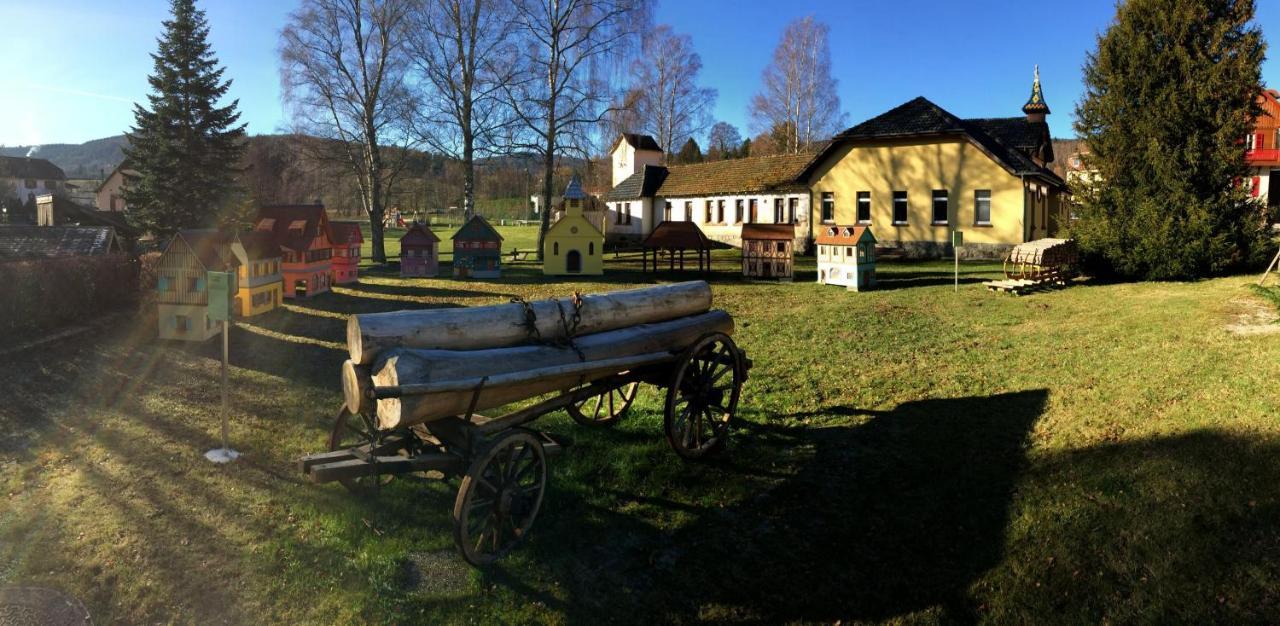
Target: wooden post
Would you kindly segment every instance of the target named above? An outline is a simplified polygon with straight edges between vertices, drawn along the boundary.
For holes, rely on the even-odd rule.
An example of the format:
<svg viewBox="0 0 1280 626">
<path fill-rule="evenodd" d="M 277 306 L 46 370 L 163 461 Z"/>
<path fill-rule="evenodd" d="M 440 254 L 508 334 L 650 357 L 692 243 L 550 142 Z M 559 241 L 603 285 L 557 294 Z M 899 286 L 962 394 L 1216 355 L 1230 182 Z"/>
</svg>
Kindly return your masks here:
<svg viewBox="0 0 1280 626">
<path fill-rule="evenodd" d="M 1277 264 L 1280 263 L 1280 250 L 1278 252 L 1262 275 L 1259 281 L 1258 285 L 1262 287 L 1273 268 L 1276 268 Z"/>
</svg>

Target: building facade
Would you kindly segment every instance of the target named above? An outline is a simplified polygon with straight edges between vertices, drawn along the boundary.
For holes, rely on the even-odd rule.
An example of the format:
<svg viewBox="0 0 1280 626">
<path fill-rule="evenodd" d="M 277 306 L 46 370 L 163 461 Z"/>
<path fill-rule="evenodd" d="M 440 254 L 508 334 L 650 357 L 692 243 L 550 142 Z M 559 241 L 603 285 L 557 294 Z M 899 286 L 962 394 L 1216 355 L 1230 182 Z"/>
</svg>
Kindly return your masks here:
<svg viewBox="0 0 1280 626">
<path fill-rule="evenodd" d="M 230 239 L 230 248 L 238 266 L 236 295 L 232 307 L 236 314 L 242 317 L 251 317 L 271 311 L 281 305 L 283 296 L 282 251 L 273 241 L 269 234 L 261 230 L 235 234 Z"/>
<path fill-rule="evenodd" d="M 1280 91 L 1273 89 L 1266 89 L 1258 96 L 1258 103 L 1262 112 L 1256 120 L 1253 130 L 1246 138 L 1246 162 L 1250 169 L 1250 176 L 1246 182 L 1253 197 L 1271 207 L 1280 206 Z"/>
<path fill-rule="evenodd" d="M 361 248 L 363 241 L 362 231 L 359 223 L 351 222 L 336 222 L 330 222 L 330 236 L 333 252 L 332 265 L 335 284 L 346 284 L 358 281 L 359 264 L 361 260 Z"/>
<path fill-rule="evenodd" d="M 97 188 L 95 196 L 95 206 L 102 211 L 127 211 L 127 206 L 124 196 L 125 187 L 138 179 L 139 173 L 131 167 L 127 160 L 120 163 Z"/>
<path fill-rule="evenodd" d="M 282 249 L 282 264 L 283 290 L 285 298 L 305 298 L 328 292 L 333 282 L 332 247 L 329 237 L 329 221 L 324 206 L 318 205 L 279 205 L 260 208 L 254 229 L 269 233 L 274 244 Z"/>
<path fill-rule="evenodd" d="M 159 338 L 192 341 L 205 341 L 219 332 L 219 325 L 208 317 L 207 273 L 211 271 L 235 272 L 237 264 L 226 236 L 214 230 L 184 230 L 175 235 L 164 251 L 157 265 L 157 295 Z M 233 284 L 232 293 L 237 290 Z"/>
<path fill-rule="evenodd" d="M 66 179 L 65 172 L 49 161 L 41 158 L 0 156 L 0 183 L 6 183 L 2 187 L 7 187 L 11 197 L 21 202 L 34 202 L 36 197 L 47 194 L 60 195 L 66 192 L 65 183 Z"/>
<path fill-rule="evenodd" d="M 501 276 L 501 245 L 503 238 L 483 217 L 476 214 L 453 235 L 453 277 L 497 278 Z"/>
</svg>

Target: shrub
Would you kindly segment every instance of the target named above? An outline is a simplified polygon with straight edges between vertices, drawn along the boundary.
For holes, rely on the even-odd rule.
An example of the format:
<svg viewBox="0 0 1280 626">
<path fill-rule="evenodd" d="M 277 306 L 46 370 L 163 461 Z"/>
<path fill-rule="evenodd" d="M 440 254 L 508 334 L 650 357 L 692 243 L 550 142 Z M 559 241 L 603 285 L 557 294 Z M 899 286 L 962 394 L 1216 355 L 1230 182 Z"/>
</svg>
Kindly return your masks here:
<svg viewBox="0 0 1280 626">
<path fill-rule="evenodd" d="M 35 332 L 40 332 L 95 319 L 103 313 L 136 303 L 138 295 L 138 264 L 120 254 L 94 257 L 81 257 L 20 261 L 0 264 L 0 336 L 15 337 Z"/>
</svg>

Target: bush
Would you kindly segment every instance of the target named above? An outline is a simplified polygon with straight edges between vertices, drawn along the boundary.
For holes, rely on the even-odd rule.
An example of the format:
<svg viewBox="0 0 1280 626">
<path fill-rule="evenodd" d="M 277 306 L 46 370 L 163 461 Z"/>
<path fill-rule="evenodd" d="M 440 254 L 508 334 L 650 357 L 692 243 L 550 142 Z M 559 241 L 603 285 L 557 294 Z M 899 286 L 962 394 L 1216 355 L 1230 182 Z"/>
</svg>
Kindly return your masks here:
<svg viewBox="0 0 1280 626">
<path fill-rule="evenodd" d="M 11 337 L 52 330 L 59 327 L 93 320 L 106 312 L 135 304 L 138 297 L 138 264 L 120 254 L 94 257 L 82 257 L 21 261 L 0 264 L 0 336 Z"/>
</svg>

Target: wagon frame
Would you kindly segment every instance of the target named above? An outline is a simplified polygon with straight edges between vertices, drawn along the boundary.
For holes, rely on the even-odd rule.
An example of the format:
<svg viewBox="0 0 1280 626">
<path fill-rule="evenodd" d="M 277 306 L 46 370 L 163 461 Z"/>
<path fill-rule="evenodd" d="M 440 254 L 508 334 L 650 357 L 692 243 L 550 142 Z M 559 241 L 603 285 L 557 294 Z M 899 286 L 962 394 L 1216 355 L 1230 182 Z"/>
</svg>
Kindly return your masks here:
<svg viewBox="0 0 1280 626">
<path fill-rule="evenodd" d="M 488 378 L 479 379 L 472 389 L 472 405 L 466 414 L 390 429 L 378 429 L 376 417 L 341 408 L 331 432 L 328 451 L 300 458 L 299 467 L 315 483 L 339 482 L 353 492 L 370 496 L 396 475 L 438 473 L 439 479 L 461 478 L 452 514 L 455 544 L 465 560 L 478 567 L 492 563 L 511 551 L 526 537 L 540 509 L 547 482 L 547 460 L 565 447 L 547 434 L 527 429 L 527 425 L 550 413 L 565 409 L 576 423 L 589 426 L 615 425 L 629 410 L 641 383 L 665 389 L 664 430 L 669 444 L 683 459 L 696 461 L 724 448 L 752 362 L 727 334 L 714 332 L 705 334 L 683 351 L 645 356 L 644 362 L 562 392 L 524 408 L 494 418 L 476 414 L 474 409 Z M 390 398 L 426 390 L 375 386 L 367 391 L 370 399 Z"/>
</svg>

